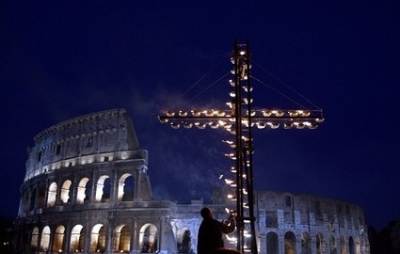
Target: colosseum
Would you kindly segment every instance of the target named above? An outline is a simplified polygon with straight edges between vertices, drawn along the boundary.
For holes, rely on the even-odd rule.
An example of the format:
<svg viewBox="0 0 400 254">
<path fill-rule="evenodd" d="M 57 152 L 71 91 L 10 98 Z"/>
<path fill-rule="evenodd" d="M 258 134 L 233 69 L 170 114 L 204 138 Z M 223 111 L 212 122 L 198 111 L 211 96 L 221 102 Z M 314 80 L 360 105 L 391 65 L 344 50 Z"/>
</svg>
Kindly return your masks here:
<svg viewBox="0 0 400 254">
<path fill-rule="evenodd" d="M 195 200 L 188 204 L 182 204 L 166 200 L 158 200 L 152 197 L 152 190 L 148 173 L 148 152 L 140 147 L 132 122 L 125 109 L 113 109 L 77 117 L 52 126 L 36 135 L 26 163 L 26 175 L 20 190 L 21 194 L 20 208 L 16 222 L 17 234 L 16 244 L 18 253 L 196 253 L 197 233 L 200 223 L 199 210 L 204 206 L 210 207 L 218 219 L 225 218 L 224 204 L 204 204 L 199 200 Z M 369 247 L 364 216 L 361 208 L 346 202 L 303 194 L 296 194 L 284 192 L 258 191 L 256 194 L 257 236 L 258 245 L 260 254 L 315 254 L 369 254 Z M 230 236 L 226 236 L 226 245 L 232 245 Z"/>
</svg>

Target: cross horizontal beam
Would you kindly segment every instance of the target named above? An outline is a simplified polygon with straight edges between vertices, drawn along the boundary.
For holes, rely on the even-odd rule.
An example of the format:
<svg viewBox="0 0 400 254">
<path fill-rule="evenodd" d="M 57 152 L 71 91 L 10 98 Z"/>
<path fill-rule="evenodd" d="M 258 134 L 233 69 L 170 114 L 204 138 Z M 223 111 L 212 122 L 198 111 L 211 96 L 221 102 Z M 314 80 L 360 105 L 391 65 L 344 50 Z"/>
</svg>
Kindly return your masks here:
<svg viewBox="0 0 400 254">
<path fill-rule="evenodd" d="M 255 127 L 259 129 L 269 128 L 270 129 L 276 129 L 281 127 L 285 129 L 314 129 L 318 127 L 318 125 L 324 121 L 322 110 L 293 110 L 271 109 L 261 109 L 251 111 L 251 127 Z M 159 115 L 160 123 L 169 123 L 171 127 L 176 129 L 181 127 L 186 128 L 196 127 L 200 129 L 211 128 L 215 129 L 220 128 L 230 129 L 235 124 L 235 117 L 231 110 L 212 110 L 194 111 L 196 110 L 184 111 L 180 110 L 175 112 L 164 112 Z M 242 119 L 242 124 L 247 127 L 249 125 L 247 117 Z M 248 117 L 248 113 L 244 115 Z"/>
</svg>

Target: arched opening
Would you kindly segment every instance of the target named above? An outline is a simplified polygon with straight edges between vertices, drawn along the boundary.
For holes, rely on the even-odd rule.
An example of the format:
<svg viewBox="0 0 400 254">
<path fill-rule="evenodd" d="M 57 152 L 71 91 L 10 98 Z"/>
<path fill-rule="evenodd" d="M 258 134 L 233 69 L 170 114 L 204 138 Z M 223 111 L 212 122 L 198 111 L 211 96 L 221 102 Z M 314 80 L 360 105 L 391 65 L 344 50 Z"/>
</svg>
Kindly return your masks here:
<svg viewBox="0 0 400 254">
<path fill-rule="evenodd" d="M 36 250 L 38 249 L 39 239 L 39 229 L 38 227 L 34 227 L 32 231 L 31 240 L 31 246 L 32 250 Z"/>
<path fill-rule="evenodd" d="M 89 179 L 90 178 L 85 177 L 80 180 L 80 181 L 77 188 L 77 203 L 79 204 L 83 204 L 89 199 L 90 195 L 90 189 L 88 185 Z"/>
<path fill-rule="evenodd" d="M 340 254 L 347 254 L 346 250 L 346 246 L 344 237 L 342 236 L 340 239 Z"/>
<path fill-rule="evenodd" d="M 110 197 L 111 185 L 110 177 L 106 175 L 102 175 L 104 176 L 100 176 L 97 182 L 96 187 L 96 191 L 95 200 L 99 202 L 104 202 L 109 201 Z"/>
<path fill-rule="evenodd" d="M 90 252 L 95 253 L 104 253 L 106 249 L 106 240 L 105 227 L 101 224 L 95 224 L 97 225 L 93 226 L 91 233 L 90 244 Z"/>
<path fill-rule="evenodd" d="M 288 231 L 290 232 L 286 232 L 284 238 L 285 254 L 296 254 L 296 238 L 294 234 L 295 233 Z"/>
<path fill-rule="evenodd" d="M 358 239 L 356 239 L 355 244 L 355 254 L 361 254 L 361 247 L 360 240 Z"/>
<path fill-rule="evenodd" d="M 34 209 L 36 204 L 36 198 L 37 192 L 36 187 L 35 190 L 34 188 L 30 194 L 30 198 L 29 209 L 30 211 Z"/>
<path fill-rule="evenodd" d="M 334 236 L 331 236 L 329 242 L 330 250 L 330 254 L 337 254 L 337 251 L 336 240 Z"/>
<path fill-rule="evenodd" d="M 66 180 L 62 185 L 61 189 L 61 193 L 60 196 L 61 200 L 64 204 L 68 203 L 68 202 L 70 198 L 70 188 L 72 184 L 73 183 L 69 180 Z"/>
<path fill-rule="evenodd" d="M 301 245 L 301 253 L 304 254 L 311 254 L 311 239 L 308 233 L 306 232 L 302 234 Z"/>
<path fill-rule="evenodd" d="M 134 180 L 132 175 L 128 173 L 126 173 L 121 176 L 118 182 L 118 200 L 121 201 L 129 201 L 133 200 L 134 192 Z"/>
<path fill-rule="evenodd" d="M 320 233 L 316 235 L 316 250 L 317 254 L 322 254 L 323 250 L 322 251 L 323 247 L 323 238 L 322 233 L 321 235 Z"/>
<path fill-rule="evenodd" d="M 141 253 L 155 253 L 158 249 L 158 234 L 156 226 L 152 224 L 146 224 L 141 227 L 139 235 L 139 244 L 141 247 Z"/>
<path fill-rule="evenodd" d="M 83 252 L 84 250 L 84 241 L 85 233 L 82 225 L 76 225 L 72 228 L 71 232 L 70 245 L 70 251 L 73 252 Z"/>
<path fill-rule="evenodd" d="M 59 253 L 63 252 L 64 248 L 64 239 L 65 227 L 61 225 L 56 228 L 54 235 L 52 247 L 52 252 L 59 252 Z"/>
<path fill-rule="evenodd" d="M 191 253 L 191 235 L 190 230 L 186 229 L 182 229 L 177 232 L 177 245 L 178 253 L 184 253 L 186 254 Z"/>
<path fill-rule="evenodd" d="M 54 206 L 56 202 L 57 192 L 57 183 L 53 182 L 49 185 L 48 191 L 47 202 L 47 206 L 50 207 Z"/>
<path fill-rule="evenodd" d="M 41 208 L 45 206 L 46 204 L 46 198 L 45 200 L 46 192 L 46 186 L 42 185 L 38 187 L 37 194 L 37 198 L 35 198 L 36 203 L 35 204 L 35 208 Z"/>
<path fill-rule="evenodd" d="M 120 225 L 115 228 L 114 233 L 113 251 L 116 252 L 128 253 L 130 251 L 131 241 L 131 233 L 129 227 L 124 224 Z"/>
<path fill-rule="evenodd" d="M 349 244 L 348 242 L 349 246 L 349 254 L 355 254 L 354 241 L 352 237 L 349 237 Z"/>
<path fill-rule="evenodd" d="M 51 235 L 50 227 L 49 226 L 45 226 L 42 230 L 40 244 L 40 251 L 44 251 L 44 252 L 49 250 L 50 239 Z"/>
<path fill-rule="evenodd" d="M 275 232 L 270 232 L 268 233 L 267 234 L 267 254 L 277 254 L 279 253 L 278 236 Z"/>
</svg>

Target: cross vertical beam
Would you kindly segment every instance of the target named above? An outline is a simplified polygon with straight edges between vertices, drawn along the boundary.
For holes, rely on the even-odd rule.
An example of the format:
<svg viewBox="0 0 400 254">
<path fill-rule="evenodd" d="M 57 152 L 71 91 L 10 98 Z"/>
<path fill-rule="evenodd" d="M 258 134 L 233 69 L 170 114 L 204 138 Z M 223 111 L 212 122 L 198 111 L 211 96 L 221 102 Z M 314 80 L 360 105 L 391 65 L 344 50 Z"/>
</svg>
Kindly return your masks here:
<svg viewBox="0 0 400 254">
<path fill-rule="evenodd" d="M 246 43 L 235 43 L 233 58 L 234 70 L 234 88 L 235 92 L 234 103 L 235 135 L 236 173 L 236 181 L 237 185 L 236 192 L 237 231 L 237 249 L 243 252 L 257 253 L 257 247 L 255 227 L 254 205 L 253 194 L 253 174 L 252 161 L 253 147 L 252 132 L 251 128 L 252 124 L 252 89 L 250 79 L 250 56 L 249 45 Z M 250 246 L 246 245 L 246 238 L 250 238 Z M 248 123 L 245 125 L 241 124 L 244 122 Z M 247 91 L 246 95 L 243 91 Z M 245 222 L 249 222 L 249 225 Z"/>
<path fill-rule="evenodd" d="M 235 130 L 235 153 L 236 161 L 235 165 L 236 171 L 236 209 L 237 231 L 237 249 L 243 252 L 243 233 L 244 229 L 243 216 L 243 209 L 242 205 L 243 201 L 243 183 L 242 174 L 243 176 L 242 157 L 243 148 L 242 139 L 242 122 L 241 118 L 242 114 L 241 109 L 241 97 L 240 76 L 238 75 L 240 71 L 239 56 L 239 48 L 237 44 L 235 44 L 234 49 L 233 59 L 234 69 L 234 89 L 235 91 L 234 104 Z"/>
</svg>

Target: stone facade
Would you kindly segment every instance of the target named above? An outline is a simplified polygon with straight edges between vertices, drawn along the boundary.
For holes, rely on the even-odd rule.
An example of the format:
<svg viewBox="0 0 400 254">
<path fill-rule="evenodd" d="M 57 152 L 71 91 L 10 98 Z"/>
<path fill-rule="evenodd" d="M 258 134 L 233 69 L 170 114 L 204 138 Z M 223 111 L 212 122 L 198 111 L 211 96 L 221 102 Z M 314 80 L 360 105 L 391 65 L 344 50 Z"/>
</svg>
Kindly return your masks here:
<svg viewBox="0 0 400 254">
<path fill-rule="evenodd" d="M 34 139 L 35 143 L 29 154 L 26 165 L 26 175 L 21 188 L 21 199 L 19 213 L 16 222 L 18 236 L 16 240 L 17 253 L 196 253 L 197 232 L 201 222 L 199 212 L 204 205 L 210 207 L 217 218 L 223 219 L 226 215 L 224 211 L 225 204 L 204 204 L 200 201 L 194 201 L 190 204 L 179 204 L 169 201 L 153 199 L 147 170 L 148 160 L 147 151 L 140 148 L 132 122 L 124 109 L 114 109 L 86 115 L 57 124 L 39 133 Z M 349 254 L 369 254 L 369 247 L 363 211 L 357 206 L 344 202 L 307 195 L 275 192 L 257 192 L 256 199 L 257 229 L 258 246 L 262 254 L 326 253 Z M 232 235 L 225 238 L 226 246 L 233 246 Z"/>
</svg>

